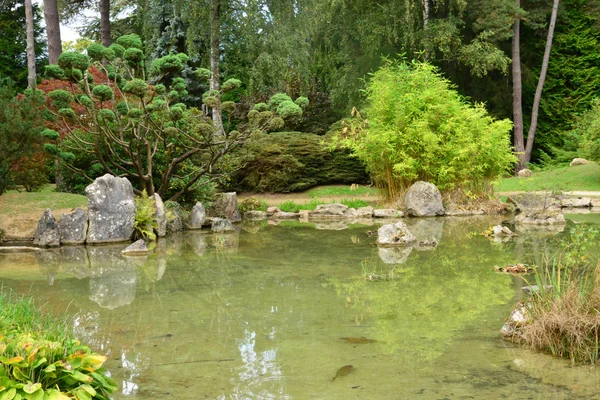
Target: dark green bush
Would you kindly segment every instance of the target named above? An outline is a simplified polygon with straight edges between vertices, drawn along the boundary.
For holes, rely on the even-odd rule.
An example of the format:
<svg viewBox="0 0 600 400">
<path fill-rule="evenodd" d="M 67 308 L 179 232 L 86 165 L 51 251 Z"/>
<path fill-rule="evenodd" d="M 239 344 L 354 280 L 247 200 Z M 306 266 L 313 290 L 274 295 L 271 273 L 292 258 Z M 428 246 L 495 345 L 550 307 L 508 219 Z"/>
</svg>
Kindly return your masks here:
<svg viewBox="0 0 600 400">
<path fill-rule="evenodd" d="M 275 133 L 259 135 L 238 152 L 236 156 L 245 158 L 244 166 L 234 174 L 231 181 L 228 185 L 228 189 L 240 191 L 273 192 L 288 192 L 304 190 L 317 185 L 339 183 L 363 183 L 368 181 L 368 176 L 362 163 L 346 150 L 329 151 L 322 142 L 326 137 L 310 134 L 294 132 Z"/>
</svg>

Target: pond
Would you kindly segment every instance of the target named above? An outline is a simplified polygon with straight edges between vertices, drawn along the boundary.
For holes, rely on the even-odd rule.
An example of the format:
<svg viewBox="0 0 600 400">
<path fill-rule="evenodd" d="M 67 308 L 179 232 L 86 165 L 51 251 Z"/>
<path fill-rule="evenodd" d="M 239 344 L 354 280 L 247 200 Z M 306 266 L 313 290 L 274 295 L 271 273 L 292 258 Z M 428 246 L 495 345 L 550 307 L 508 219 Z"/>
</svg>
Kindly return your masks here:
<svg viewBox="0 0 600 400">
<path fill-rule="evenodd" d="M 120 386 L 116 399 L 352 399 L 600 399 L 600 376 L 595 368 L 571 366 L 568 362 L 502 342 L 498 332 L 516 301 L 522 298 L 523 279 L 494 272 L 494 266 L 522 262 L 540 265 L 561 237 L 568 234 L 571 221 L 565 231 L 525 231 L 506 242 L 496 243 L 477 234 L 502 220 L 487 217 L 407 220 L 410 230 L 419 238 L 435 237 L 439 244 L 405 249 L 378 249 L 371 234 L 378 226 L 288 222 L 275 226 L 265 223 L 241 225 L 239 232 L 220 235 L 194 231 L 174 235 L 158 243 L 148 258 L 124 258 L 119 253 L 126 246 L 69 247 L 41 252 L 0 255 L 0 276 L 3 286 L 35 297 L 38 303 L 69 319 L 77 336 L 97 351 L 108 355 L 107 367 Z M 389 278 L 371 282 L 364 278 L 364 272 Z"/>
</svg>

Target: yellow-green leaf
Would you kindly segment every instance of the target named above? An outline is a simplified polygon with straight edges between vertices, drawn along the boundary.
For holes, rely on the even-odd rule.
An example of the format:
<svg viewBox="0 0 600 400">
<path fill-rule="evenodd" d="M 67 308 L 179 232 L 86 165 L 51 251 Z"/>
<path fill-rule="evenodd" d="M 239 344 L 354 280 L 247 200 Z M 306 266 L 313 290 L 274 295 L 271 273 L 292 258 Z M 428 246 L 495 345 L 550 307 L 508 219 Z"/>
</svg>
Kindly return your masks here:
<svg viewBox="0 0 600 400">
<path fill-rule="evenodd" d="M 23 390 L 25 393 L 30 394 L 31 394 L 38 390 L 42 387 L 41 383 L 36 383 L 28 382 L 28 383 L 24 385 Z"/>
</svg>

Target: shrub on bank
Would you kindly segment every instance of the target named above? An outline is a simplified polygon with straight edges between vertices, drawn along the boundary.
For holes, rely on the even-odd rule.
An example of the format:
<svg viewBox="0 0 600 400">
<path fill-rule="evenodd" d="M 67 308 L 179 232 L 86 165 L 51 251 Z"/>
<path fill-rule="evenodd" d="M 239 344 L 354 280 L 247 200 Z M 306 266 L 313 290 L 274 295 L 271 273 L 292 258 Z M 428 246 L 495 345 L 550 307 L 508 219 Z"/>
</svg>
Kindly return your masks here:
<svg viewBox="0 0 600 400">
<path fill-rule="evenodd" d="M 379 70 L 373 74 L 366 88 L 367 105 L 362 116 L 357 110 L 353 110 L 353 118 L 335 134 L 333 143 L 352 150 L 357 157 L 364 162 L 372 178 L 390 199 L 394 199 L 413 183 L 420 180 L 433 183 L 442 191 L 461 189 L 478 194 L 490 190 L 490 182 L 500 177 L 512 168 L 516 159 L 512 152 L 510 137 L 512 123 L 508 119 L 496 120 L 488 114 L 483 104 L 471 104 L 455 90 L 454 86 L 431 64 L 420 62 L 396 62 L 387 60 Z"/>
<path fill-rule="evenodd" d="M 241 159 L 242 167 L 234 173 L 228 185 L 228 189 L 238 191 L 273 192 L 290 192 L 304 190 L 317 185 L 336 183 L 362 183 L 367 182 L 369 178 L 361 161 L 351 155 L 348 150 L 341 150 L 329 151 L 324 143 L 329 138 L 312 134 L 295 132 L 281 132 L 283 133 L 260 134 L 256 136 L 235 155 Z"/>
<path fill-rule="evenodd" d="M 82 400 L 93 399 L 109 399 L 109 395 L 116 390 L 116 384 L 107 374 L 103 366 L 107 358 L 94 352 L 71 336 L 64 321 L 58 321 L 50 316 L 42 314 L 31 299 L 17 297 L 10 293 L 2 292 L 0 296 L 0 398 L 13 399 L 51 400 L 76 399 Z"/>
</svg>

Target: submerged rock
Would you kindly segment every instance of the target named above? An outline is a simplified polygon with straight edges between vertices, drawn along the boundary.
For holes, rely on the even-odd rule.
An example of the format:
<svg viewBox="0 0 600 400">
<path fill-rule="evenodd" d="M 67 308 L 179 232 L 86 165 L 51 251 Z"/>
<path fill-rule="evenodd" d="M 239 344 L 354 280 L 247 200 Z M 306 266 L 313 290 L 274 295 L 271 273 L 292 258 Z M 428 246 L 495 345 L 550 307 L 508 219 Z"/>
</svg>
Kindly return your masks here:
<svg viewBox="0 0 600 400">
<path fill-rule="evenodd" d="M 227 193 L 219 193 L 215 196 L 215 200 L 212 205 L 208 211 L 208 216 L 222 218 L 226 218 L 232 222 L 237 222 L 241 221 L 241 215 L 238 207 L 237 196 L 235 192 L 231 192 Z"/>
<path fill-rule="evenodd" d="M 211 227 L 211 231 L 219 233 L 224 232 L 230 232 L 235 230 L 232 224 L 228 219 L 222 218 L 213 218 Z"/>
<path fill-rule="evenodd" d="M 522 289 L 526 294 L 530 295 L 533 293 L 539 293 L 540 291 L 540 287 L 537 285 L 532 285 L 530 286 L 526 286 L 522 287 Z M 549 291 L 553 289 L 553 286 L 551 285 L 544 285 L 543 288 L 544 291 Z"/>
<path fill-rule="evenodd" d="M 507 340 L 520 341 L 524 339 L 523 331 L 526 325 L 531 318 L 530 313 L 525 303 L 518 303 L 512 311 L 509 317 L 501 329 L 500 333 L 503 338 Z"/>
<path fill-rule="evenodd" d="M 148 249 L 144 240 L 140 239 L 133 243 L 123 250 L 121 252 L 122 255 L 132 256 L 147 255 L 148 253 Z"/>
<path fill-rule="evenodd" d="M 263 211 L 255 210 L 251 210 L 253 211 L 248 211 L 244 213 L 244 219 L 251 220 L 263 220 L 267 219 L 267 213 Z"/>
<path fill-rule="evenodd" d="M 394 247 L 378 247 L 378 254 L 383 263 L 388 264 L 400 264 L 406 262 L 412 251 L 414 247 L 411 246 L 402 248 Z"/>
<path fill-rule="evenodd" d="M 43 213 L 39 221 L 35 234 L 33 243 L 38 246 L 49 247 L 56 247 L 60 246 L 60 231 L 59 226 L 53 216 L 51 209 L 47 208 Z"/>
<path fill-rule="evenodd" d="M 140 257 L 133 258 L 120 256 L 121 246 L 95 246 L 93 247 L 88 247 L 88 253 L 90 264 L 89 293 L 89 298 L 103 308 L 112 309 L 132 303 L 135 299 L 137 288 L 137 282 L 139 262 L 131 261 L 137 259 L 143 262 L 144 258 Z"/>
<path fill-rule="evenodd" d="M 88 229 L 88 214 L 80 208 L 76 208 L 73 212 L 62 214 L 59 224 L 61 241 L 62 244 L 81 244 L 85 243 Z"/>
<path fill-rule="evenodd" d="M 405 206 L 407 211 L 407 215 L 417 217 L 439 216 L 444 215 L 445 211 L 442 202 L 441 194 L 436 186 L 428 182 L 418 181 L 411 186 L 407 192 L 405 198 Z"/>
<path fill-rule="evenodd" d="M 125 178 L 120 178 L 107 174 L 98 178 L 90 185 L 85 189 L 88 201 L 89 224 L 86 241 L 91 244 L 126 241 L 130 240 L 133 233 L 135 219 L 137 208 L 131 183 Z"/>
<path fill-rule="evenodd" d="M 407 226 L 404 222 L 401 221 L 394 224 L 389 224 L 385 225 L 378 229 L 378 235 L 377 244 L 384 246 L 403 246 L 415 243 L 416 238 L 412 235 Z"/>
</svg>

